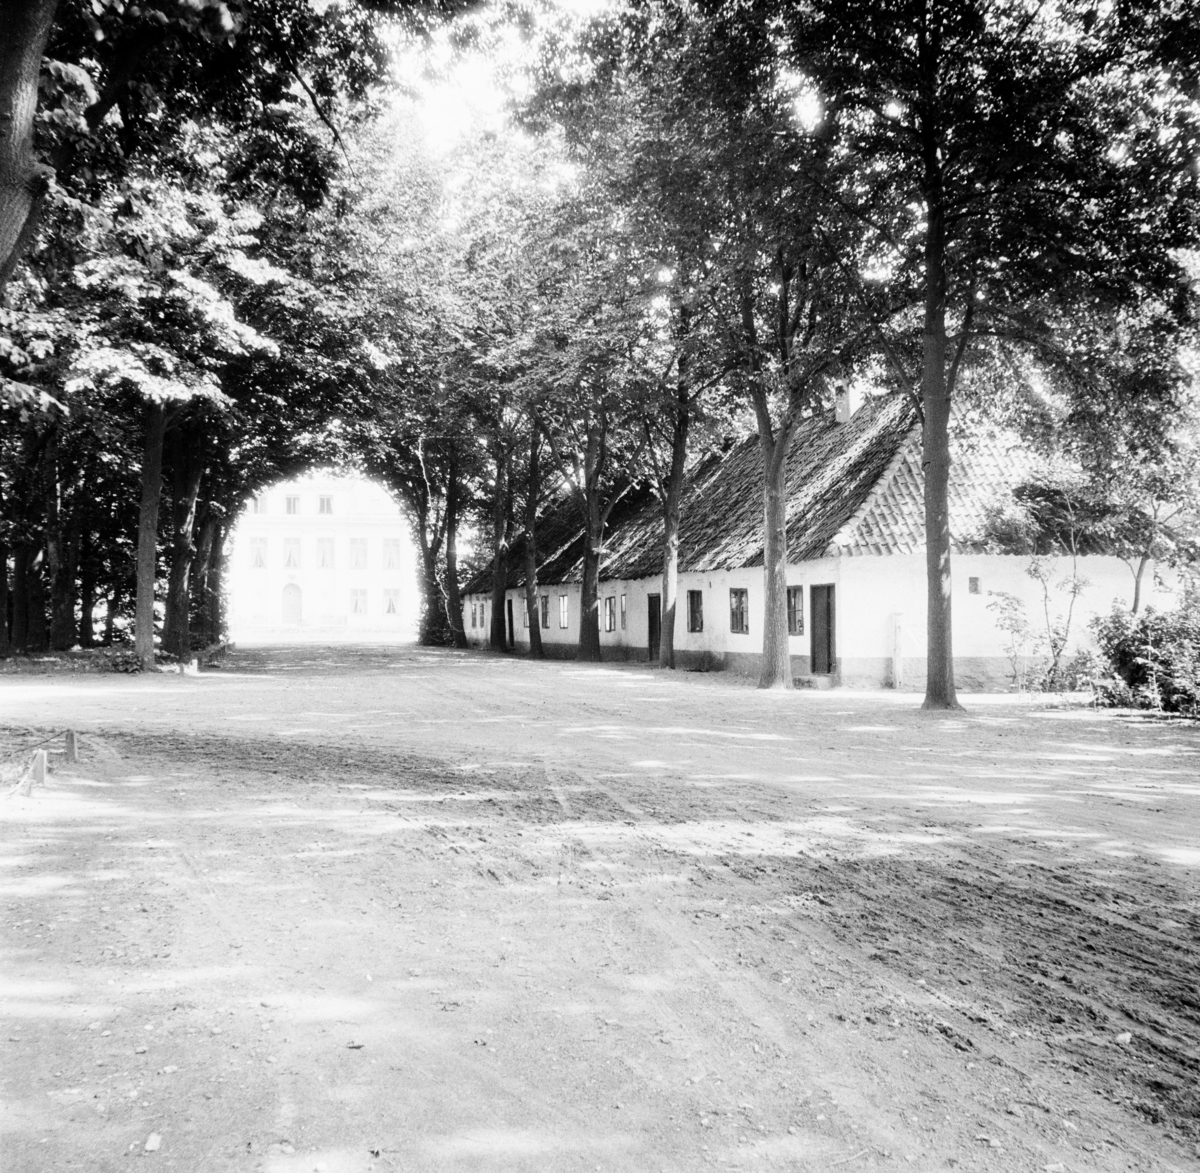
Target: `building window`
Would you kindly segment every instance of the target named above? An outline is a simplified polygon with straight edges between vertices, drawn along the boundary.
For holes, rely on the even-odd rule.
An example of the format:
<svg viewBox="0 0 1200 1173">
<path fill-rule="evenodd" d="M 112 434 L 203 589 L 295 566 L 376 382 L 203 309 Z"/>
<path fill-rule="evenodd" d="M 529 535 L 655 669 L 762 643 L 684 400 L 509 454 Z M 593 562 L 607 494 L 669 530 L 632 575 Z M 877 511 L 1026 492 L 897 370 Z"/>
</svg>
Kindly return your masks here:
<svg viewBox="0 0 1200 1173">
<path fill-rule="evenodd" d="M 385 615 L 397 615 L 399 612 L 400 590 L 384 588 L 384 611 Z"/>
<path fill-rule="evenodd" d="M 473 629 L 477 627 L 477 606 L 473 603 L 471 606 L 471 626 Z"/>
<path fill-rule="evenodd" d="M 788 629 L 789 635 L 802 635 L 804 631 L 804 587 L 787 587 L 787 609 Z"/>
<path fill-rule="evenodd" d="M 526 629 L 530 626 L 530 610 L 528 596 L 523 601 L 523 624 Z"/>
<path fill-rule="evenodd" d="M 252 538 L 250 542 L 251 560 L 251 568 L 265 568 L 267 564 L 267 539 L 263 538 Z"/>
<path fill-rule="evenodd" d="M 970 594 L 981 594 L 980 577 L 968 577 L 968 590 Z"/>
<path fill-rule="evenodd" d="M 332 506 L 332 496 L 319 496 L 319 514 L 331 515 L 333 513 Z"/>
<path fill-rule="evenodd" d="M 383 546 L 384 565 L 385 569 L 400 569 L 400 552 L 401 542 L 397 539 L 384 539 Z"/>
<path fill-rule="evenodd" d="M 367 569 L 367 544 L 366 539 L 350 539 L 350 554 L 351 568 L 358 570 Z"/>
<path fill-rule="evenodd" d="M 623 593 L 620 597 L 620 626 L 621 630 L 626 630 L 627 626 L 627 596 Z"/>
<path fill-rule="evenodd" d="M 285 539 L 284 544 L 284 566 L 288 569 L 299 569 L 301 565 L 301 544 L 299 539 Z"/>
<path fill-rule="evenodd" d="M 568 595 L 559 595 L 559 628 L 564 629 L 568 627 L 568 618 L 569 614 L 568 607 Z"/>
<path fill-rule="evenodd" d="M 541 626 L 544 630 L 549 628 L 549 596 L 543 593 L 540 597 Z"/>
<path fill-rule="evenodd" d="M 748 617 L 748 591 L 744 589 L 732 588 L 730 592 L 730 631 L 736 633 L 748 634 L 749 630 Z"/>
<path fill-rule="evenodd" d="M 251 512 L 255 514 L 265 514 L 267 511 L 267 504 L 265 495 L 258 495 L 251 499 Z"/>
<path fill-rule="evenodd" d="M 616 622 L 616 600 L 615 596 L 609 596 L 604 598 L 604 631 L 611 632 L 615 630 Z"/>
<path fill-rule="evenodd" d="M 350 593 L 351 595 L 351 614 L 362 615 L 367 614 L 367 591 L 364 589 L 352 589 Z"/>
<path fill-rule="evenodd" d="M 299 513 L 299 496 L 286 496 L 286 514 L 293 515 Z"/>
<path fill-rule="evenodd" d="M 688 590 L 687 595 L 687 631 L 694 633 L 703 631 L 703 592 L 699 590 Z"/>
<path fill-rule="evenodd" d="M 335 564 L 334 557 L 334 540 L 330 538 L 318 538 L 317 543 L 317 564 L 320 569 L 333 569 Z"/>
</svg>

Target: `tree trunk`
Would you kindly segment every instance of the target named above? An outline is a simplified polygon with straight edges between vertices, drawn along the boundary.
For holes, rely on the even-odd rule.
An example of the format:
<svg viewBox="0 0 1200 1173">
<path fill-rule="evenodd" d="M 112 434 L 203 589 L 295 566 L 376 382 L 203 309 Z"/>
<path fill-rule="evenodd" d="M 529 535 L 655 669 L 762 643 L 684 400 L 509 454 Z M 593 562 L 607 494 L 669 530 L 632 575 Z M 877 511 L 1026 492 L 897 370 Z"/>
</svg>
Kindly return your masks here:
<svg viewBox="0 0 1200 1173">
<path fill-rule="evenodd" d="M 923 412 L 924 507 L 926 536 L 927 608 L 927 678 L 923 709 L 958 709 L 953 667 L 951 598 L 951 549 L 948 500 L 950 468 L 949 429 L 951 387 L 947 379 L 946 311 L 948 292 L 943 145 L 938 92 L 938 74 L 942 47 L 939 27 L 933 23 L 922 34 L 918 48 L 918 67 L 921 73 L 920 127 L 922 159 L 922 194 L 925 202 L 923 359 L 921 389 Z"/>
<path fill-rule="evenodd" d="M 422 605 L 417 642 L 424 646 L 446 646 L 450 641 L 445 600 L 438 574 L 438 550 L 430 543 L 423 527 L 420 537 Z"/>
<path fill-rule="evenodd" d="M 790 426 L 779 430 L 773 439 L 760 431 L 760 445 L 763 461 L 764 527 L 764 600 L 762 666 L 758 687 L 764 689 L 789 689 L 793 687 L 787 620 L 787 488 L 786 484 L 787 458 L 793 431 Z"/>
<path fill-rule="evenodd" d="M 7 543 L 0 541 L 0 658 L 7 658 L 11 653 L 11 645 L 9 631 L 9 550 Z"/>
<path fill-rule="evenodd" d="M 446 509 L 446 553 L 444 598 L 452 645 L 457 648 L 468 647 L 463 615 L 463 608 L 459 585 L 457 555 L 457 533 L 460 487 L 456 453 L 452 452 L 449 462 L 447 482 Z"/>
<path fill-rule="evenodd" d="M 199 524 L 189 581 L 189 639 L 193 636 L 203 645 L 208 645 L 206 615 L 207 590 L 218 523 L 209 506 L 201 511 L 203 519 Z"/>
<path fill-rule="evenodd" d="M 94 612 L 97 594 L 97 578 L 95 564 L 92 554 L 91 539 L 86 527 L 81 537 L 78 557 L 80 588 L 80 614 L 78 632 L 78 643 L 83 648 L 90 648 L 95 645 L 94 630 Z"/>
<path fill-rule="evenodd" d="M 1143 577 L 1150 558 L 1150 554 L 1143 554 L 1140 559 L 1137 570 L 1134 574 L 1134 591 L 1131 608 L 1131 614 L 1136 615 L 1140 609 Z"/>
<path fill-rule="evenodd" d="M 33 122 L 37 104 L 40 69 L 46 43 L 54 18 L 57 0 L 5 0 L 0 6 L 0 305 L 4 302 L 5 286 L 31 241 L 38 211 L 53 173 L 48 167 L 38 163 L 33 153 Z"/>
<path fill-rule="evenodd" d="M 951 543 L 949 519 L 949 485 L 950 467 L 949 434 L 950 396 L 946 378 L 946 358 L 944 225 L 940 205 L 932 202 L 927 212 L 926 267 L 927 290 L 923 342 L 922 398 L 924 414 L 923 447 L 927 588 L 927 679 L 923 709 L 958 709 L 953 667 L 951 593 Z"/>
<path fill-rule="evenodd" d="M 11 646 L 14 653 L 23 654 L 28 651 L 29 627 L 29 580 L 32 555 L 31 547 L 26 543 L 20 543 L 15 547 L 12 586 L 12 613 Z"/>
<path fill-rule="evenodd" d="M 211 551 L 207 561 L 202 608 L 203 616 L 202 628 L 203 642 L 208 645 L 219 643 L 226 634 L 224 579 L 226 567 L 225 528 L 218 519 L 214 524 Z"/>
<path fill-rule="evenodd" d="M 38 559 L 35 554 L 30 560 L 27 577 L 27 616 L 28 628 L 25 648 L 29 652 L 42 652 L 49 649 L 49 632 L 46 613 L 46 594 L 44 574 L 44 558 Z"/>
<path fill-rule="evenodd" d="M 592 533 L 587 532 L 585 538 L 582 573 L 580 612 L 580 628 L 577 657 L 580 661 L 601 662 L 601 653 L 599 619 L 599 574 L 601 553 Z"/>
<path fill-rule="evenodd" d="M 148 403 L 146 410 L 145 434 L 137 554 L 137 576 L 135 622 L 135 650 L 142 669 L 148 671 L 154 669 L 154 604 L 156 572 L 158 513 L 161 494 L 163 442 L 165 433 L 166 411 L 162 403 Z"/>
<path fill-rule="evenodd" d="M 174 655 L 182 662 L 190 659 L 190 577 L 195 551 L 195 532 L 196 504 L 204 471 L 204 462 L 197 436 L 191 428 L 180 437 L 173 466 L 172 518 L 173 522 L 172 548 L 162 642 L 164 650 Z"/>
<path fill-rule="evenodd" d="M 104 646 L 111 647 L 113 643 L 115 620 L 120 604 L 120 596 L 118 587 L 113 586 L 106 600 L 104 632 L 102 641 Z"/>
<path fill-rule="evenodd" d="M 509 645 L 506 617 L 510 507 L 508 501 L 509 482 L 508 469 L 508 455 L 498 443 L 494 453 L 496 467 L 495 494 L 493 501 L 493 560 L 492 599 L 489 638 L 489 646 L 496 651 L 508 651 Z"/>
<path fill-rule="evenodd" d="M 531 658 L 545 658 L 541 632 L 541 612 L 538 597 L 536 526 L 538 501 L 540 496 L 540 438 L 536 422 L 531 423 L 529 464 L 524 514 L 525 544 L 524 551 L 525 589 L 526 605 L 530 619 L 529 635 Z"/>
<path fill-rule="evenodd" d="M 673 670 L 676 666 L 674 642 L 677 618 L 679 537 L 681 516 L 681 505 L 691 413 L 681 371 L 681 389 L 675 405 L 676 411 L 673 430 L 671 463 L 664 495 L 664 555 L 662 581 L 662 615 L 659 666 Z"/>
<path fill-rule="evenodd" d="M 50 603 L 50 647 L 54 650 L 66 650 L 73 646 L 77 632 L 75 613 L 75 589 L 77 542 L 73 536 L 64 533 L 60 494 L 59 457 L 59 435 L 57 426 L 52 425 L 43 451 L 42 466 L 44 503 L 46 563 Z"/>
</svg>

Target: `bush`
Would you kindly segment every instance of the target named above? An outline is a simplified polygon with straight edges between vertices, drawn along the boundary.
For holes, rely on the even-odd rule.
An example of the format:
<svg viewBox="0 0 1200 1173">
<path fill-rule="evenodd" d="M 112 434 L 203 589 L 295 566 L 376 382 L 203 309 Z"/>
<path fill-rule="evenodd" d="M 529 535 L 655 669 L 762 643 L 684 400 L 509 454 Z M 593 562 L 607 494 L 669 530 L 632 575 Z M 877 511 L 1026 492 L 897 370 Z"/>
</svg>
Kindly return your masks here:
<svg viewBox="0 0 1200 1173">
<path fill-rule="evenodd" d="M 1117 606 L 1111 614 L 1094 620 L 1092 627 L 1111 676 L 1095 682 L 1099 698 L 1105 703 L 1200 716 L 1200 597 L 1190 590 L 1177 609 L 1163 612 L 1148 609 L 1136 616 Z"/>
</svg>

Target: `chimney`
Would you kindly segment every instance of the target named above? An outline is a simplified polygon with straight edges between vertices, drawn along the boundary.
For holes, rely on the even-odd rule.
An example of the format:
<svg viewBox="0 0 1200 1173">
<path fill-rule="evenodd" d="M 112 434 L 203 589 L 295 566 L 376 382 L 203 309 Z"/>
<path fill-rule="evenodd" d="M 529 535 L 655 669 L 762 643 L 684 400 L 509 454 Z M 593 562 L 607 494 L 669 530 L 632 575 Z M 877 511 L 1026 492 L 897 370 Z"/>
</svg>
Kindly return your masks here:
<svg viewBox="0 0 1200 1173">
<path fill-rule="evenodd" d="M 847 423 L 862 404 L 863 398 L 862 392 L 856 387 L 850 384 L 843 382 L 837 385 L 835 396 L 835 416 L 837 423 L 842 424 Z"/>
</svg>

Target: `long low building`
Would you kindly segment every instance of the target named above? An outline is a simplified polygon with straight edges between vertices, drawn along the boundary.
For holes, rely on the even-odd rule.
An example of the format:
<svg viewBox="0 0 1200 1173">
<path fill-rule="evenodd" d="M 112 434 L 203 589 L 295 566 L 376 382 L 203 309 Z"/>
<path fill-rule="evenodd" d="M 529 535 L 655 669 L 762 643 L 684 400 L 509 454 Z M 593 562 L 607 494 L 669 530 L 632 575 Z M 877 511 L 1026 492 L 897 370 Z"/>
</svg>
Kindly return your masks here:
<svg viewBox="0 0 1200 1173">
<path fill-rule="evenodd" d="M 906 395 L 871 397 L 853 413 L 846 404 L 801 424 L 788 457 L 788 624 L 794 677 L 802 684 L 922 689 L 925 683 L 926 583 L 921 432 L 914 406 Z M 1048 626 L 1070 619 L 1066 657 L 1091 643 L 1088 620 L 1134 598 L 1134 570 L 1088 534 L 1078 534 L 1073 554 L 997 553 L 997 519 L 1015 512 L 1014 489 L 1033 475 L 1032 462 L 1015 441 L 981 431 L 956 438 L 950 497 L 953 561 L 952 609 L 956 680 L 968 691 L 1010 688 L 1036 675 Z M 703 670 L 729 669 L 757 676 L 761 665 L 764 608 L 762 466 L 757 436 L 700 462 L 688 479 L 683 501 L 674 641 L 677 667 Z M 662 508 L 647 494 L 632 498 L 613 515 L 601 564 L 600 641 L 605 659 L 656 660 L 661 636 Z M 564 496 L 538 524 L 538 615 L 526 615 L 522 533 L 514 544 L 506 590 L 506 625 L 514 648 L 528 651 L 530 622 L 538 622 L 546 655 L 574 656 L 579 638 L 583 531 L 574 502 Z M 492 601 L 490 571 L 466 584 L 463 621 L 471 645 L 487 645 Z M 1143 572 L 1142 602 L 1165 593 L 1153 565 Z"/>
</svg>

